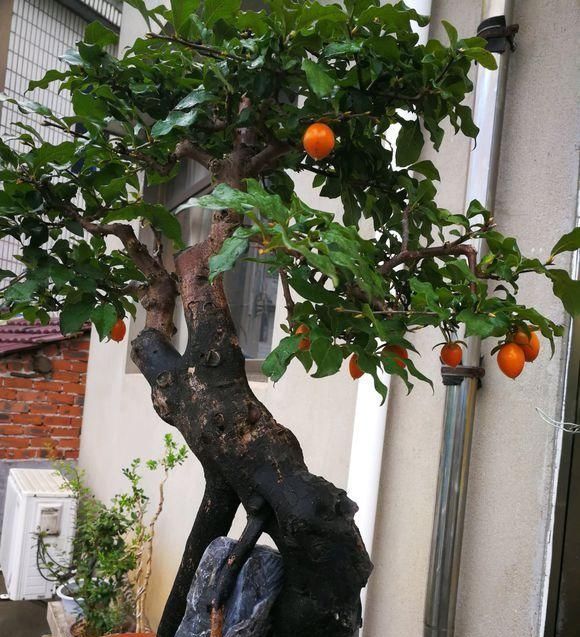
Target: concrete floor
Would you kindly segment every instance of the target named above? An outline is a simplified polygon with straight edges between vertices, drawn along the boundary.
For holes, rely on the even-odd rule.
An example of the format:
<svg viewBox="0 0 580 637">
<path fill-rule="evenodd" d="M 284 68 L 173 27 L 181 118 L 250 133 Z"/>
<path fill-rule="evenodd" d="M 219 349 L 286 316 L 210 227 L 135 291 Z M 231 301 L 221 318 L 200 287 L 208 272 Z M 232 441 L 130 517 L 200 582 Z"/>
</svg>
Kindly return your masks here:
<svg viewBox="0 0 580 637">
<path fill-rule="evenodd" d="M 46 602 L 42 601 L 8 601 L 0 600 L 0 637 L 42 637 L 50 634 L 50 630 L 46 620 L 47 608 Z M 6 591 L 2 574 L 0 572 L 0 593 L 5 593 Z"/>
</svg>

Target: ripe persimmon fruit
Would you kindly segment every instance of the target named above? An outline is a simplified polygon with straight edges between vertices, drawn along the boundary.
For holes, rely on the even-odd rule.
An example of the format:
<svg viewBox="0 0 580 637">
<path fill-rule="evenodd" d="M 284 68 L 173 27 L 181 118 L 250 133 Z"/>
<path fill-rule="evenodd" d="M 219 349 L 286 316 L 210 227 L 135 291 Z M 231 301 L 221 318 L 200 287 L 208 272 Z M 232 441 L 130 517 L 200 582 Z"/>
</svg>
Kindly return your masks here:
<svg viewBox="0 0 580 637">
<path fill-rule="evenodd" d="M 364 374 L 363 370 L 359 367 L 358 362 L 358 354 L 353 354 L 349 361 L 349 371 L 352 378 L 356 380 L 363 376 Z"/>
<path fill-rule="evenodd" d="M 540 342 L 536 333 L 532 331 L 528 335 L 522 330 L 518 330 L 513 337 L 513 342 L 520 346 L 524 353 L 526 363 L 527 362 L 533 362 L 538 356 L 540 349 Z"/>
<path fill-rule="evenodd" d="M 515 343 L 510 342 L 501 346 L 498 352 L 497 358 L 497 362 L 500 369 L 505 375 L 513 379 L 520 375 L 525 365 L 525 357 L 523 349 Z"/>
<path fill-rule="evenodd" d="M 113 326 L 109 334 L 110 339 L 114 341 L 118 342 L 122 341 L 125 336 L 126 332 L 126 327 L 125 322 L 120 317 Z"/>
<path fill-rule="evenodd" d="M 461 363 L 462 359 L 462 349 L 459 343 L 455 342 L 448 342 L 442 347 L 440 355 L 441 361 L 446 365 L 450 367 L 457 367 Z"/>
<path fill-rule="evenodd" d="M 331 128 L 327 125 L 321 122 L 317 122 L 309 126 L 304 133 L 302 142 L 306 153 L 315 160 L 321 160 L 328 156 L 332 151 L 335 145 L 335 137 Z"/>
<path fill-rule="evenodd" d="M 392 345 L 386 345 L 380 354 L 384 356 L 390 353 L 394 355 L 394 359 L 397 365 L 403 369 L 406 365 L 405 361 L 409 358 L 408 352 L 405 347 L 400 345 L 394 344 Z"/>
<path fill-rule="evenodd" d="M 302 351 L 309 351 L 311 344 L 310 338 L 304 336 L 299 342 L 298 349 Z M 307 335 L 310 331 L 309 327 L 304 324 L 300 324 L 294 333 L 297 335 Z"/>
</svg>

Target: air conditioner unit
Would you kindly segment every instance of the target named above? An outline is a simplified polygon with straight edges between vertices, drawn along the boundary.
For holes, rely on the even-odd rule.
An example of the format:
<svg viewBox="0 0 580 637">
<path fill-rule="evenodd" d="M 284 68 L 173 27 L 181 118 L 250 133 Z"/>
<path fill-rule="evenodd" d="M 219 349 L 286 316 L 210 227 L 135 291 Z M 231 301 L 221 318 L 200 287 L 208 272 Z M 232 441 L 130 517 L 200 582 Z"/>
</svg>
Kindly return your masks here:
<svg viewBox="0 0 580 637">
<path fill-rule="evenodd" d="M 60 564 L 68 565 L 71 556 L 76 516 L 76 500 L 60 474 L 53 470 L 27 469 L 12 468 L 9 473 L 0 546 L 0 567 L 3 573 L 8 596 L 13 600 L 48 599 L 52 597 L 55 582 L 46 580 L 37 565 L 38 534 L 42 533 L 51 560 Z"/>
</svg>

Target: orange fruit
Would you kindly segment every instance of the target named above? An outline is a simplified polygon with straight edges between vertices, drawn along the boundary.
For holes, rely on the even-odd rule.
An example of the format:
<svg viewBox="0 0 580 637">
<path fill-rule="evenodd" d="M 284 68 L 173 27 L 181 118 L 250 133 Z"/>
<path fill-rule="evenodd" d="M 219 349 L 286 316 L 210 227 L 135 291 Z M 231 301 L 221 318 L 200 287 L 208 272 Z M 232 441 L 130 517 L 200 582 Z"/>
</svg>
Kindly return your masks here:
<svg viewBox="0 0 580 637">
<path fill-rule="evenodd" d="M 302 351 L 306 351 L 310 349 L 311 343 L 310 339 L 306 336 L 300 340 L 298 345 L 298 349 Z M 304 324 L 300 324 L 294 333 L 297 335 L 307 334 L 311 331 L 308 326 Z"/>
<path fill-rule="evenodd" d="M 442 348 L 440 356 L 442 362 L 446 365 L 450 367 L 457 367 L 461 363 L 462 359 L 462 349 L 459 343 L 453 342 L 447 342 Z"/>
<path fill-rule="evenodd" d="M 387 345 L 382 349 L 381 355 L 385 356 L 387 352 L 389 352 L 394 355 L 394 359 L 397 365 L 403 369 L 406 365 L 405 360 L 409 358 L 408 352 L 404 346 L 394 344 L 396 345 Z"/>
<path fill-rule="evenodd" d="M 524 331 L 520 330 L 513 335 L 513 342 L 520 346 L 524 353 L 526 363 L 527 362 L 533 362 L 538 356 L 540 348 L 540 342 L 536 332 L 532 332 L 528 335 Z"/>
<path fill-rule="evenodd" d="M 319 122 L 311 125 L 305 131 L 302 142 L 306 153 L 315 160 L 320 160 L 328 156 L 332 151 L 335 145 L 335 137 L 331 128 L 323 123 Z"/>
<path fill-rule="evenodd" d="M 358 354 L 353 354 L 349 361 L 349 371 L 351 376 L 354 380 L 358 379 L 364 375 L 363 370 L 359 367 L 358 362 Z"/>
<path fill-rule="evenodd" d="M 504 344 L 499 350 L 497 358 L 497 362 L 500 369 L 505 375 L 513 379 L 520 375 L 525 365 L 525 356 L 522 348 L 514 342 Z"/>
<path fill-rule="evenodd" d="M 123 319 L 119 318 L 112 328 L 109 335 L 110 339 L 114 341 L 118 342 L 122 341 L 125 336 L 126 332 L 126 326 Z"/>
</svg>

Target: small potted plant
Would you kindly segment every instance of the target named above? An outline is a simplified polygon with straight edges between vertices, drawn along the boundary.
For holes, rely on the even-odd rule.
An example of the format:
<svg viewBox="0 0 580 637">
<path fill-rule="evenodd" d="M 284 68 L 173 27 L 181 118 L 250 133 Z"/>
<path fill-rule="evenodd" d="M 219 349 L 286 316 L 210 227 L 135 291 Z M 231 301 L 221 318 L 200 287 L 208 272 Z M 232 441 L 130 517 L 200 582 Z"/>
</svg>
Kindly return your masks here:
<svg viewBox="0 0 580 637">
<path fill-rule="evenodd" d="M 113 497 L 109 506 L 97 500 L 84 482 L 84 475 L 69 463 L 55 463 L 78 500 L 76 528 L 70 565 L 63 565 L 51 555 L 41 533 L 38 538 L 38 565 L 44 576 L 60 584 L 57 590 L 63 602 L 78 618 L 72 629 L 73 637 L 100 637 L 104 635 L 129 635 L 133 637 L 152 634 L 145 613 L 145 605 L 151 573 L 155 526 L 164 506 L 164 489 L 171 470 L 184 462 L 187 455 L 186 447 L 177 445 L 168 433 L 164 438 L 165 448 L 161 458 L 142 462 L 137 458 L 122 472 L 129 482 L 129 490 Z M 141 484 L 143 468 L 150 471 L 161 471 L 157 508 L 150 514 L 148 505 L 150 501 Z"/>
</svg>

